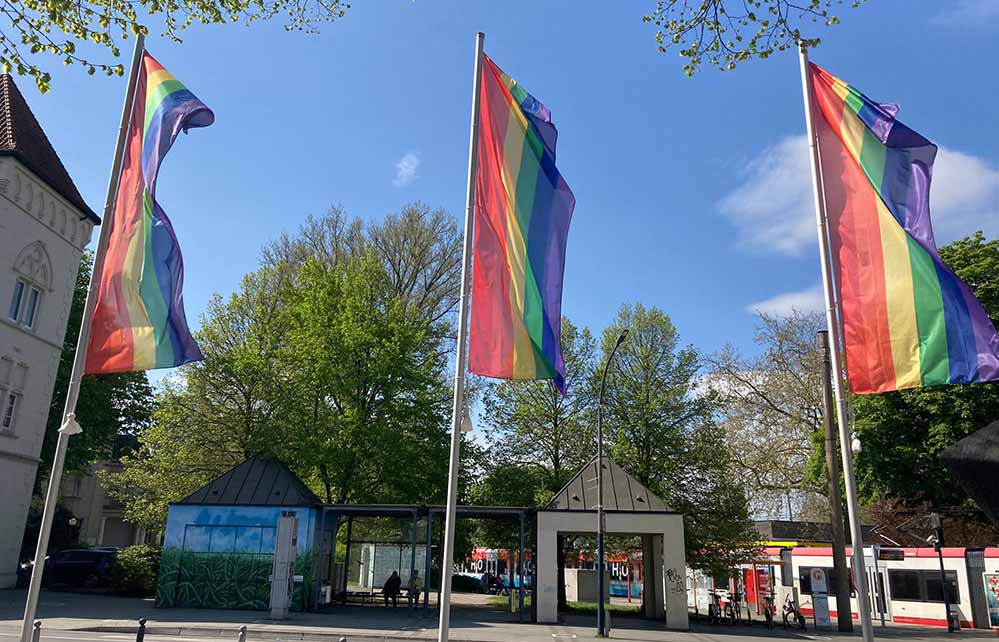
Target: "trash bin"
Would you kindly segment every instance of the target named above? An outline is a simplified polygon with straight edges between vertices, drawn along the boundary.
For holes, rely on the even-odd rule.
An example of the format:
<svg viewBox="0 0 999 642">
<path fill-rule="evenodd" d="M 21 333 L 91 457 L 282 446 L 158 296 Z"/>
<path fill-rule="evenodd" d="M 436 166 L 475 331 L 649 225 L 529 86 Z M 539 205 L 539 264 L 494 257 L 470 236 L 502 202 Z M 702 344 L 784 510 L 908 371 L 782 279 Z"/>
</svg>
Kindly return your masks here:
<svg viewBox="0 0 999 642">
<path fill-rule="evenodd" d="M 961 631 L 961 625 L 960 614 L 956 606 L 952 605 L 950 611 L 949 610 L 950 629 L 956 632 Z"/>
</svg>

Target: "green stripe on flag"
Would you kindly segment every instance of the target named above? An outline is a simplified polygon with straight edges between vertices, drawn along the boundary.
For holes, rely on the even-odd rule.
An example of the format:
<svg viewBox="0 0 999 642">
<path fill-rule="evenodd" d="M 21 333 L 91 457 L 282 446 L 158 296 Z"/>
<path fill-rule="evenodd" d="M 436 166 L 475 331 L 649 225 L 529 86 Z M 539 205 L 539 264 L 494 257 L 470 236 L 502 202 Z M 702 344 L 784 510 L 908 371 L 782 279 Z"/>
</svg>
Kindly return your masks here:
<svg viewBox="0 0 999 642">
<path fill-rule="evenodd" d="M 948 346 L 941 288 L 934 264 L 928 253 L 913 239 L 907 236 L 907 240 L 912 274 L 916 316 L 920 345 L 920 368 L 923 386 L 928 386 L 949 383 L 950 378 Z"/>
</svg>

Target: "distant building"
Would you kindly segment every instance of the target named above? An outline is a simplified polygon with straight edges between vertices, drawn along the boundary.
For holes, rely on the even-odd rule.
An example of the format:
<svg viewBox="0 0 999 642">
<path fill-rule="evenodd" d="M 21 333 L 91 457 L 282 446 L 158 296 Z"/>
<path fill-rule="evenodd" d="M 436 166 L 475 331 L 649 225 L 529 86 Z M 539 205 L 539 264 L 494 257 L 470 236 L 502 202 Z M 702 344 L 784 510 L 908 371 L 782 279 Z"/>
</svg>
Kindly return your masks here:
<svg viewBox="0 0 999 642">
<path fill-rule="evenodd" d="M 11 77 L 3 74 L 0 78 L 0 490 L 0 588 L 13 587 L 20 548 L 66 328 L 82 251 L 100 220 L 83 199 Z"/>
<path fill-rule="evenodd" d="M 123 507 L 120 501 L 109 495 L 101 478 L 101 472 L 119 472 L 123 466 L 116 461 L 104 461 L 89 467 L 86 471 L 69 475 L 63 478 L 61 504 L 68 509 L 77 522 L 77 540 L 80 544 L 90 546 L 110 546 L 122 548 L 135 544 L 142 544 L 148 542 L 146 530 L 142 527 L 123 520 Z"/>
</svg>

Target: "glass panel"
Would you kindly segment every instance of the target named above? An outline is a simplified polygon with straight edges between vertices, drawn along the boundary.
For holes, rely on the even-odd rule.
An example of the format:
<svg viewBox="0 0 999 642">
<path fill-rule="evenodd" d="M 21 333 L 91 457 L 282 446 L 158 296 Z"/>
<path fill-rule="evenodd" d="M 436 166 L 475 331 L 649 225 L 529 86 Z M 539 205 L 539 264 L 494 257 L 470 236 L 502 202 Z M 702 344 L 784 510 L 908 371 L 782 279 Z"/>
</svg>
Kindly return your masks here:
<svg viewBox="0 0 999 642">
<path fill-rule="evenodd" d="M 217 553 L 233 553 L 234 547 L 236 527 L 212 526 L 210 552 Z"/>
<path fill-rule="evenodd" d="M 210 527 L 206 526 L 202 526 L 188 525 L 185 533 L 184 550 L 192 552 L 208 552 L 210 549 Z"/>
<path fill-rule="evenodd" d="M 934 602 L 943 602 L 943 595 L 941 589 L 941 583 L 939 571 L 923 571 L 926 583 L 926 600 Z M 952 571 L 946 571 L 946 577 L 949 587 L 948 598 L 951 603 L 955 603 L 960 601 L 958 590 L 956 572 Z"/>
<path fill-rule="evenodd" d="M 922 595 L 919 572 L 907 570 L 889 570 L 889 578 L 892 599 L 912 601 L 922 601 Z"/>
<path fill-rule="evenodd" d="M 811 595 L 811 573 L 812 567 L 801 567 L 799 570 L 799 584 L 801 594 Z"/>
<path fill-rule="evenodd" d="M 273 554 L 275 547 L 275 528 L 271 527 L 261 527 L 261 540 L 260 553 Z"/>
<path fill-rule="evenodd" d="M 2 423 L 2 428 L 9 429 L 12 427 L 13 423 L 14 414 L 18 400 L 18 395 L 15 393 L 10 393 L 7 398 L 7 402 L 3 412 Z"/>
<path fill-rule="evenodd" d="M 261 527 L 240 527 L 236 529 L 235 546 L 235 552 L 242 553 L 258 553 L 260 550 L 261 536 Z"/>
<path fill-rule="evenodd" d="M 8 314 L 9 319 L 16 321 L 18 318 L 18 314 L 20 310 L 22 296 L 23 294 L 24 284 L 20 281 L 16 281 L 9 307 Z"/>
<path fill-rule="evenodd" d="M 24 319 L 24 324 L 29 327 L 33 327 L 40 291 L 36 288 L 33 287 L 29 289 L 28 299 Z"/>
</svg>

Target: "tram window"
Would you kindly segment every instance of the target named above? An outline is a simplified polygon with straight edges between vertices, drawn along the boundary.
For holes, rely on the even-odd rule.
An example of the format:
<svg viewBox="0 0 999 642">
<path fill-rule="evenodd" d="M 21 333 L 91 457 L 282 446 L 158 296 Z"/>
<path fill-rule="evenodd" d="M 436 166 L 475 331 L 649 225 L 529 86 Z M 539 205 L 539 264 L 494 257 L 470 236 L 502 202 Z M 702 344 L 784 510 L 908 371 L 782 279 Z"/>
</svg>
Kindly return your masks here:
<svg viewBox="0 0 999 642">
<path fill-rule="evenodd" d="M 814 567 L 799 567 L 799 577 L 798 575 L 800 591 L 803 594 L 812 595 L 811 582 L 811 572 Z M 825 571 L 827 582 L 827 588 L 828 594 L 832 595 L 836 594 L 837 576 L 834 568 L 828 567 L 820 567 Z M 852 580 L 852 572 L 851 574 L 851 597 L 855 596 L 855 587 Z"/>
<path fill-rule="evenodd" d="M 943 602 L 943 596 L 939 571 L 933 570 L 889 570 L 889 575 L 891 594 L 892 599 L 907 601 L 932 602 Z M 960 596 L 958 588 L 957 575 L 956 571 L 946 571 L 946 579 L 949 586 L 948 596 L 953 604 L 960 601 Z"/>
<path fill-rule="evenodd" d="M 938 572 L 929 572 L 926 579 L 927 597 L 927 601 L 939 602 L 943 602 L 943 594 L 941 590 L 941 581 Z M 948 596 L 950 603 L 956 603 L 960 601 L 956 572 L 952 571 L 946 571 L 946 583 L 949 585 Z"/>
<path fill-rule="evenodd" d="M 907 570 L 889 570 L 889 577 L 891 589 L 891 598 L 899 600 L 918 601 L 922 601 L 922 592 L 919 571 Z"/>
</svg>

